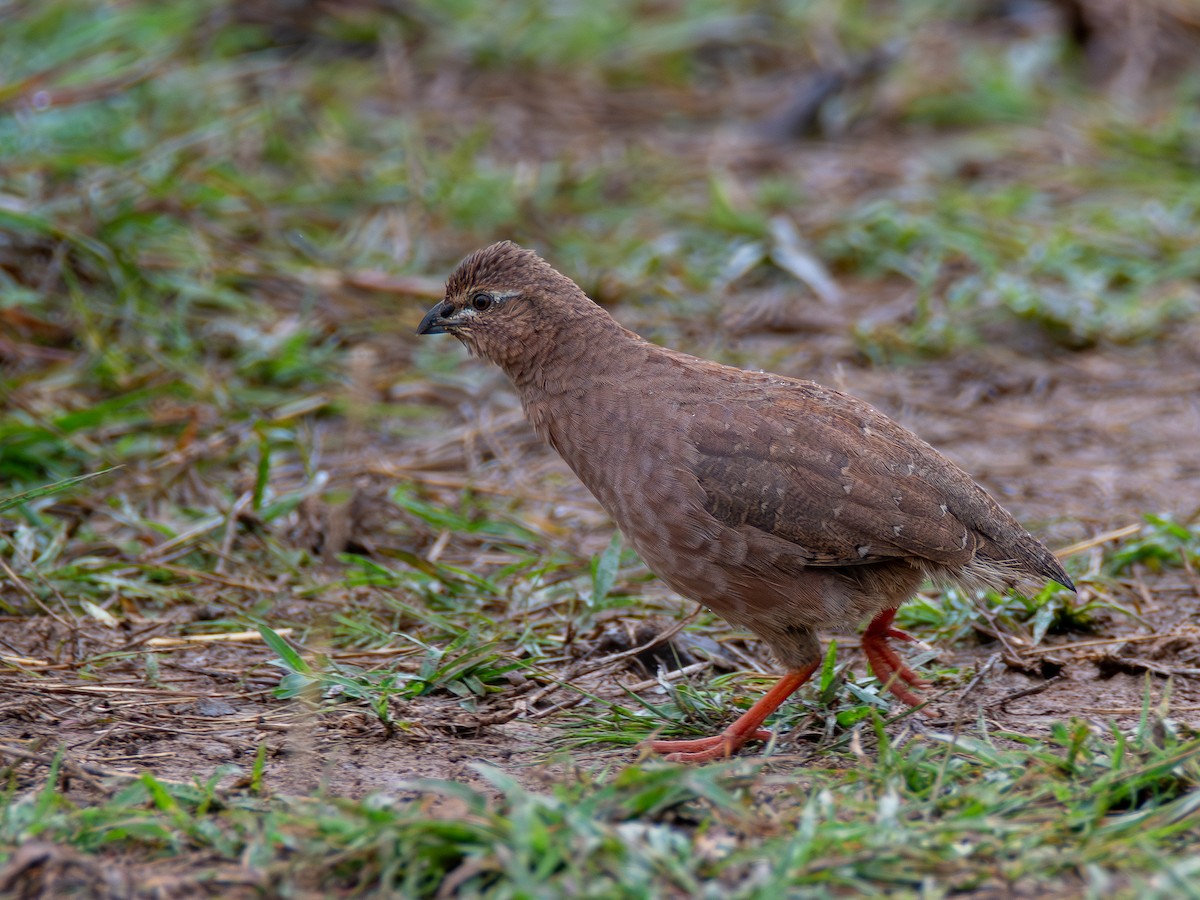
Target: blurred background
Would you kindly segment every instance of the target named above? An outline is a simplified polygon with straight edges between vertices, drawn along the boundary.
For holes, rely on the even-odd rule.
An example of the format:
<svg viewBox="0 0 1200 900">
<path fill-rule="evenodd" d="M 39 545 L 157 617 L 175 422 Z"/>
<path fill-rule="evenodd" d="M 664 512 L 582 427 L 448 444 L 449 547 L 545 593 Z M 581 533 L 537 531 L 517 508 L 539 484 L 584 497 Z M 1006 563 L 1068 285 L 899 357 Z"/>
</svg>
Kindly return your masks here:
<svg viewBox="0 0 1200 900">
<path fill-rule="evenodd" d="M 81 590 L 103 599 L 110 569 L 134 559 L 194 558 L 200 566 L 262 565 L 264 547 L 329 564 L 347 549 L 485 566 L 506 561 L 485 540 L 448 527 L 420 503 L 481 517 L 473 490 L 488 483 L 499 514 L 540 523 L 582 559 L 606 545 L 609 526 L 558 461 L 535 442 L 499 372 L 468 360 L 453 340 L 416 339 L 413 328 L 463 254 L 502 238 L 533 247 L 649 339 L 736 364 L 824 380 L 862 395 L 952 454 L 1024 518 L 1061 544 L 1157 511 L 1189 516 L 1200 482 L 1195 456 L 1178 452 L 1200 433 L 1196 394 L 1200 259 L 1200 6 L 1193 0 L 968 0 L 900 3 L 508 0 L 160 3 L 55 1 L 0 6 L 0 485 L 6 493 L 120 466 L 67 505 L 46 496 L 24 527 L 3 519 L 10 538 L 62 566 L 87 555 Z"/>
<path fill-rule="evenodd" d="M 107 462 L 146 460 L 214 435 L 249 417 L 304 419 L 385 412 L 398 433 L 419 425 L 431 383 L 436 403 L 493 378 L 442 343 L 414 341 L 411 329 L 461 255 L 503 237 L 533 247 L 651 338 L 737 363 L 821 376 L 838 362 L 858 366 L 980 354 L 997 345 L 1030 355 L 1165 339 L 1197 313 L 1200 8 L 1193 0 L 958 0 L 954 2 L 800 2 L 473 0 L 369 2 L 54 2 L 0 5 L 0 363 L 4 381 L 0 480 L 16 487 L 74 475 Z"/>
</svg>

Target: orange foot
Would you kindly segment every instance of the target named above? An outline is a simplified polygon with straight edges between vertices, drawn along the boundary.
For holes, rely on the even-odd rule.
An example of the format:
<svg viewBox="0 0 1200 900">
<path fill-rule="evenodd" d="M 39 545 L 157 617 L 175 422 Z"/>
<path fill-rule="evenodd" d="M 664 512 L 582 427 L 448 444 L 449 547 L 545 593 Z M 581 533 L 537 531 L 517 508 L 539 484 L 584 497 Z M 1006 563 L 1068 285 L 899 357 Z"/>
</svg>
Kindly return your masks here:
<svg viewBox="0 0 1200 900">
<path fill-rule="evenodd" d="M 887 642 L 892 639 L 914 642 L 914 638 L 906 633 L 891 626 L 897 609 L 884 610 L 873 619 L 864 633 L 861 645 L 872 671 L 880 682 L 887 687 L 899 699 L 911 706 L 916 706 L 923 702 L 920 696 L 907 688 L 904 683 L 917 688 L 928 686 L 926 682 L 904 663 Z"/>
<path fill-rule="evenodd" d="M 761 727 L 766 718 L 772 713 L 807 680 L 816 669 L 817 663 L 803 669 L 787 673 L 775 686 L 720 735 L 692 740 L 662 740 L 650 742 L 650 749 L 658 753 L 666 754 L 666 760 L 677 762 L 702 762 L 729 757 L 750 740 L 768 741 L 773 736 L 771 732 Z"/>
<path fill-rule="evenodd" d="M 742 735 L 733 733 L 732 727 L 722 734 L 693 740 L 652 740 L 649 745 L 654 752 L 664 754 L 667 760 L 675 762 L 702 762 L 729 757 L 745 743 L 754 740 L 766 742 L 773 738 L 773 733 L 765 729 L 757 729 L 751 733 Z"/>
</svg>

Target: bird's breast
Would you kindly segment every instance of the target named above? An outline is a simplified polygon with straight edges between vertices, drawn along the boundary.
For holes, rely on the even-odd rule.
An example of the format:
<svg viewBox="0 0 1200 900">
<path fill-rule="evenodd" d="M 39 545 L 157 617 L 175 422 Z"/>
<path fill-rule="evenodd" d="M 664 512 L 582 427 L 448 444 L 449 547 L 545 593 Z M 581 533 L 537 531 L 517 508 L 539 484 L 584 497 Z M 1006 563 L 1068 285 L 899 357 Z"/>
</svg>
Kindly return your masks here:
<svg viewBox="0 0 1200 900">
<path fill-rule="evenodd" d="M 650 569 L 677 591 L 702 602 L 729 595 L 728 572 L 744 565 L 750 552 L 745 537 L 713 518 L 706 508 L 707 497 L 695 474 L 695 449 L 686 441 L 686 428 L 669 424 L 688 414 L 686 406 L 651 393 L 614 392 L 595 403 L 562 403 L 553 398 L 536 398 L 526 404 L 526 412 L 535 429 L 558 452 L 611 517 Z"/>
</svg>

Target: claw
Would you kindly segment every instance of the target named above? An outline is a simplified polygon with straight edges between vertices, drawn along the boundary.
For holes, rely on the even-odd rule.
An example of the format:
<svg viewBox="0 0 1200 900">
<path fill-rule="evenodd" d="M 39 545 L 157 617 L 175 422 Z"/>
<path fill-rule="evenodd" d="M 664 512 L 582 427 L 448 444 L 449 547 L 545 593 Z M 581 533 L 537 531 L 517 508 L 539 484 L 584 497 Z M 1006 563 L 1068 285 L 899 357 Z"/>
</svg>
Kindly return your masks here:
<svg viewBox="0 0 1200 900">
<path fill-rule="evenodd" d="M 918 688 L 928 686 L 926 682 L 903 662 L 895 650 L 888 645 L 888 638 L 912 642 L 916 639 L 891 625 L 897 610 L 889 609 L 880 613 L 870 624 L 864 633 L 861 645 L 872 671 L 880 682 L 888 688 L 897 698 L 911 706 L 919 705 L 924 701 L 904 684 Z"/>
<path fill-rule="evenodd" d="M 773 737 L 772 732 L 761 727 L 766 718 L 772 713 L 807 680 L 819 665 L 815 663 L 805 668 L 791 672 L 781 678 L 779 682 L 720 735 L 691 740 L 662 740 L 650 742 L 649 747 L 652 751 L 665 754 L 668 761 L 681 762 L 702 762 L 729 757 L 751 740 L 768 741 Z"/>
<path fill-rule="evenodd" d="M 649 746 L 654 752 L 664 754 L 666 759 L 673 762 L 700 762 L 729 757 L 745 743 L 753 740 L 768 742 L 774 735 L 770 730 L 758 729 L 744 736 L 731 735 L 728 731 L 719 735 L 693 740 L 662 740 L 652 741 Z"/>
</svg>

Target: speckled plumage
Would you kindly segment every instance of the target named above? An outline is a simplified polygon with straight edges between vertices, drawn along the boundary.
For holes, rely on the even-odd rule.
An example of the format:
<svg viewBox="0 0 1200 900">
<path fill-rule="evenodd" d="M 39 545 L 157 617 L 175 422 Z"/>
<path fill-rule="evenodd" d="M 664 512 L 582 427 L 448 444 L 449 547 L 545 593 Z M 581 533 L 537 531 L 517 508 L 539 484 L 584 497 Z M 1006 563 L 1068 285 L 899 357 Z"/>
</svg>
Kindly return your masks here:
<svg viewBox="0 0 1200 900">
<path fill-rule="evenodd" d="M 816 629 L 845 627 L 876 617 L 863 644 L 879 677 L 891 674 L 893 691 L 910 704 L 916 699 L 899 681 L 919 682 L 889 648 L 865 645 L 904 635 L 890 628 L 891 612 L 914 594 L 923 579 L 994 587 L 1049 580 L 1072 586 L 1055 557 L 950 460 L 866 403 L 812 382 L 733 368 L 651 344 L 621 326 L 576 286 L 533 253 L 506 241 L 469 255 L 449 277 L 445 299 L 425 316 L 420 333 L 450 332 L 473 352 L 500 365 L 518 390 L 528 419 L 597 498 L 650 568 L 672 588 L 760 636 L 801 680 L 821 658 Z M 761 721 L 711 749 L 678 755 L 702 760 L 730 752 L 756 732 Z"/>
</svg>

